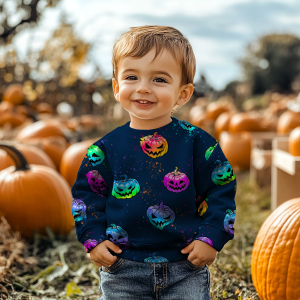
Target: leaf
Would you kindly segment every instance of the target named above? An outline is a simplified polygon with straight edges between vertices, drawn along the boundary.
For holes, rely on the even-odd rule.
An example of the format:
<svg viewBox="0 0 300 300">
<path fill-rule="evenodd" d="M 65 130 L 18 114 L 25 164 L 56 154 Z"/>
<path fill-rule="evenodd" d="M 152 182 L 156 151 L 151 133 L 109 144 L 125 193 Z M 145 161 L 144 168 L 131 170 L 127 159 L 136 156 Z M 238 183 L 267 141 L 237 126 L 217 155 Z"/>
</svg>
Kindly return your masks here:
<svg viewBox="0 0 300 300">
<path fill-rule="evenodd" d="M 82 292 L 75 282 L 71 281 L 73 282 L 69 282 L 66 286 L 65 291 L 66 289 L 66 295 L 69 296 L 73 294 L 81 294 Z"/>
<path fill-rule="evenodd" d="M 222 292 L 222 297 L 225 298 L 227 298 L 227 292 L 225 291 Z"/>
</svg>

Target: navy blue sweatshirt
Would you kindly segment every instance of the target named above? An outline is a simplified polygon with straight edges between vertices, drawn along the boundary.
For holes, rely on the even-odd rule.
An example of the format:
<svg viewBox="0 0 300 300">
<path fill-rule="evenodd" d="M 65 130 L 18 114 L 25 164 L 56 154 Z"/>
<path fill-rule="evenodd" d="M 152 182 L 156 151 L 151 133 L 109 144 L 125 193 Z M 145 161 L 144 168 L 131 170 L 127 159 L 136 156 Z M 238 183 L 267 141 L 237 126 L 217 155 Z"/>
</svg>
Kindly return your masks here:
<svg viewBox="0 0 300 300">
<path fill-rule="evenodd" d="M 109 251 L 118 257 L 141 262 L 168 262 L 186 260 L 189 254 L 182 254 L 181 250 L 196 239 L 206 243 L 218 251 L 230 240 L 234 238 L 235 207 L 236 182 L 235 175 L 217 140 L 205 131 L 183 120 L 171 116 L 172 122 L 159 128 L 147 130 L 134 129 L 129 126 L 130 122 L 118 127 L 87 148 L 87 153 L 82 162 L 72 189 L 73 201 L 72 211 L 75 221 L 77 238 L 85 247 L 88 253 L 102 241 L 109 240 L 123 249 L 121 254 Z"/>
</svg>

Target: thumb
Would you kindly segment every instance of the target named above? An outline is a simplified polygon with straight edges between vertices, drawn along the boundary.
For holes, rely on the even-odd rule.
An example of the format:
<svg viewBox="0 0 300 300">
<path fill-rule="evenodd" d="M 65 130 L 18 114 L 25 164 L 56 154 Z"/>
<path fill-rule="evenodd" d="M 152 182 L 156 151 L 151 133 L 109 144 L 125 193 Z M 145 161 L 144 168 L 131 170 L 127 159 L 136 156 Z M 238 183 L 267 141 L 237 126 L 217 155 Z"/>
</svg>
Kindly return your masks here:
<svg viewBox="0 0 300 300">
<path fill-rule="evenodd" d="M 119 246 L 118 246 L 110 241 L 109 242 L 107 246 L 109 249 L 116 253 L 121 253 L 122 251 Z"/>
</svg>

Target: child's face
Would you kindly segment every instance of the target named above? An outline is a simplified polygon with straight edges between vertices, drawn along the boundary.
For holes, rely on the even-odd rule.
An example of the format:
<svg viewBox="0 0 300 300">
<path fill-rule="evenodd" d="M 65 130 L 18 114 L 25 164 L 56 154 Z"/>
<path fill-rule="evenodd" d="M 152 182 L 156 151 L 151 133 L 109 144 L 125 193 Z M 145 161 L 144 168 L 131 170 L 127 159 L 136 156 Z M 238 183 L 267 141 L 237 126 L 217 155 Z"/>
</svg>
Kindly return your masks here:
<svg viewBox="0 0 300 300">
<path fill-rule="evenodd" d="M 119 101 L 123 108 L 128 111 L 132 119 L 146 120 L 155 119 L 162 121 L 165 120 L 170 120 L 171 111 L 175 104 L 183 105 L 189 100 L 193 92 L 193 84 L 191 83 L 180 87 L 181 75 L 181 67 L 174 59 L 170 52 L 164 49 L 156 59 L 151 63 L 156 51 L 153 49 L 143 57 L 139 58 L 126 57 L 119 62 L 118 69 L 118 79 L 113 78 L 113 89 L 117 101 Z M 137 103 L 138 99 L 151 101 L 153 103 L 147 106 L 142 106 Z"/>
</svg>

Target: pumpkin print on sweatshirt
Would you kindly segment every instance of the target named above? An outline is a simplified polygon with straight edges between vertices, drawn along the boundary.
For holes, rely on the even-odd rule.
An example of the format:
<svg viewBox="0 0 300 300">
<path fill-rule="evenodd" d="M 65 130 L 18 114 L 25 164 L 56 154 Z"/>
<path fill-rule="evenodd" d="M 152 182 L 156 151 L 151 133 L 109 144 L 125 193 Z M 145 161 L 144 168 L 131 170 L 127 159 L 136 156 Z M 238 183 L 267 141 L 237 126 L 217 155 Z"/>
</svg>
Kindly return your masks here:
<svg viewBox="0 0 300 300">
<path fill-rule="evenodd" d="M 161 230 L 166 226 L 169 224 L 173 223 L 175 219 L 175 214 L 173 210 L 169 207 L 165 205 L 164 205 L 162 201 L 159 205 L 155 205 L 151 206 L 147 209 L 147 216 L 150 221 L 150 223 L 156 227 L 157 228 Z"/>
<path fill-rule="evenodd" d="M 164 176 L 163 183 L 164 185 L 169 191 L 177 193 L 181 192 L 187 189 L 189 185 L 190 182 L 186 174 L 179 172 L 177 167 L 175 167 L 175 170 L 171 172 L 170 172 Z"/>
<path fill-rule="evenodd" d="M 119 176 L 123 176 L 126 178 L 123 180 L 114 180 L 112 192 L 112 196 L 116 197 L 117 199 L 126 198 L 130 198 L 136 195 L 140 190 L 140 186 L 137 180 L 135 179 L 127 178 L 127 175 L 125 174 Z"/>
<path fill-rule="evenodd" d="M 108 236 L 110 241 L 117 245 L 121 248 L 125 249 L 129 248 L 128 234 L 122 227 L 118 226 L 115 224 L 111 224 L 106 230 L 106 235 Z"/>
<path fill-rule="evenodd" d="M 229 162 L 227 161 L 221 162 L 220 160 L 216 160 L 215 163 L 219 163 L 219 167 L 218 165 L 213 171 L 211 177 L 212 181 L 217 185 L 224 185 L 234 180 L 235 179 L 235 175 L 231 166 Z"/>
<path fill-rule="evenodd" d="M 150 135 L 140 138 L 140 145 L 144 153 L 153 158 L 155 158 L 163 156 L 168 150 L 168 141 L 156 132 L 152 135 Z"/>
<path fill-rule="evenodd" d="M 89 184 L 92 191 L 99 195 L 103 197 L 104 192 L 108 187 L 107 183 L 104 180 L 97 170 L 90 170 L 86 175 Z"/>
<path fill-rule="evenodd" d="M 164 257 L 158 255 L 158 252 L 156 252 L 151 255 L 153 256 L 144 259 L 144 262 L 152 263 L 156 263 L 169 262 L 168 259 L 167 259 Z"/>
<path fill-rule="evenodd" d="M 73 198 L 72 205 L 72 214 L 74 218 L 75 222 L 81 221 L 83 218 L 87 218 L 86 213 L 86 206 L 82 199 L 77 199 Z"/>
<path fill-rule="evenodd" d="M 100 164 L 104 161 L 105 157 L 104 153 L 99 147 L 95 145 L 91 145 L 87 150 L 87 155 L 89 160 L 93 166 L 99 165 Z"/>
<path fill-rule="evenodd" d="M 183 129 L 190 131 L 194 130 L 195 128 L 193 125 L 184 120 L 178 120 L 178 122 Z"/>
<path fill-rule="evenodd" d="M 86 252 L 90 251 L 91 250 L 101 242 L 102 241 L 98 241 L 93 239 L 90 239 L 86 241 L 85 240 L 84 244 L 83 244 L 86 250 Z"/>
<path fill-rule="evenodd" d="M 212 247 L 213 247 L 213 242 L 207 237 L 199 237 L 195 238 L 195 240 L 199 240 L 202 241 L 206 243 Z"/>
<path fill-rule="evenodd" d="M 217 143 L 215 145 L 208 148 L 205 153 L 205 159 L 208 160 L 214 150 L 217 146 L 218 145 L 218 141 L 216 140 Z"/>
<path fill-rule="evenodd" d="M 203 215 L 207 210 L 208 208 L 208 203 L 207 205 L 208 198 L 204 199 L 200 196 L 196 195 L 195 200 L 195 204 L 199 215 L 204 218 Z"/>
<path fill-rule="evenodd" d="M 226 215 L 224 221 L 224 227 L 225 231 L 231 234 L 234 234 L 234 229 L 233 227 L 235 222 L 235 218 L 236 210 L 232 211 L 229 209 L 226 210 Z"/>
</svg>

